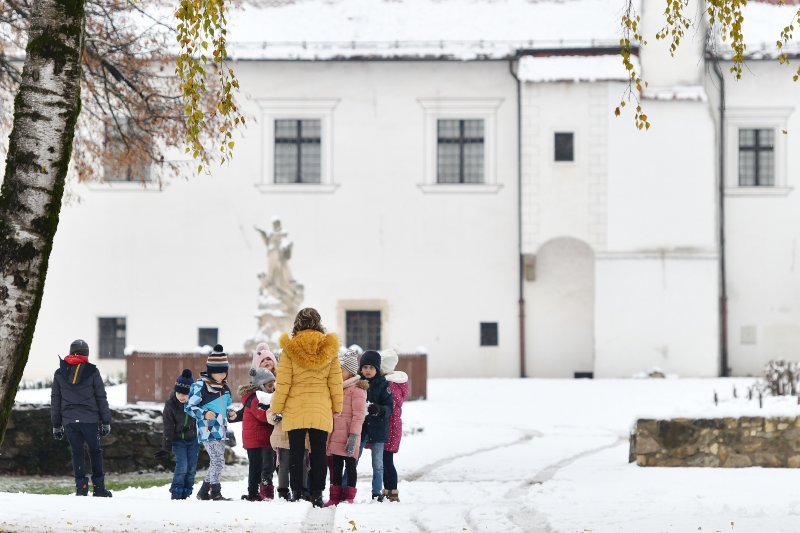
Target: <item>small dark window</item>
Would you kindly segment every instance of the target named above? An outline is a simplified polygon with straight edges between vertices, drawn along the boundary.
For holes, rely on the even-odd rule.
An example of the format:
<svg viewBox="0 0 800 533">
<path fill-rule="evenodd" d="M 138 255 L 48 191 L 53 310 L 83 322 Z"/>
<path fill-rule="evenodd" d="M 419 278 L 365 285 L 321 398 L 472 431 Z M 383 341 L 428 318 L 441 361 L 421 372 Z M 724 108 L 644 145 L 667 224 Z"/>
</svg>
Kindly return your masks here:
<svg viewBox="0 0 800 533">
<path fill-rule="evenodd" d="M 437 183 L 464 183 L 479 184 L 484 182 L 484 121 L 480 119 L 461 120 L 441 119 L 437 121 Z"/>
<path fill-rule="evenodd" d="M 209 346 L 214 347 L 218 342 L 218 328 L 198 328 L 198 346 L 202 347 L 205 346 Z"/>
<path fill-rule="evenodd" d="M 366 350 L 381 350 L 381 311 L 346 311 L 346 341 L 348 346 L 355 344 Z"/>
<path fill-rule="evenodd" d="M 739 129 L 739 185 L 747 187 L 770 186 L 775 186 L 774 129 Z"/>
<path fill-rule="evenodd" d="M 574 161 L 574 134 L 570 132 L 571 133 L 555 133 L 554 141 L 555 151 L 555 161 L 561 161 L 563 162 Z"/>
<path fill-rule="evenodd" d="M 498 323 L 494 322 L 492 323 L 488 323 L 482 322 L 480 325 L 481 346 L 498 346 Z"/>
<path fill-rule="evenodd" d="M 104 173 L 104 180 L 108 182 L 151 182 L 151 162 L 149 158 L 152 147 L 152 143 L 147 134 L 142 132 L 131 125 L 131 120 L 126 118 L 118 118 L 117 120 L 108 122 L 105 126 L 104 157 L 103 161 Z"/>
<path fill-rule="evenodd" d="M 123 358 L 126 344 L 126 317 L 101 317 L 98 319 L 99 329 L 99 358 Z"/>
<path fill-rule="evenodd" d="M 574 378 L 577 379 L 593 379 L 593 372 L 585 371 L 583 372 L 574 372 Z"/>
<path fill-rule="evenodd" d="M 316 119 L 296 120 L 288 120 L 283 119 L 275 121 L 274 170 L 274 183 L 321 183 L 321 120 Z"/>
</svg>

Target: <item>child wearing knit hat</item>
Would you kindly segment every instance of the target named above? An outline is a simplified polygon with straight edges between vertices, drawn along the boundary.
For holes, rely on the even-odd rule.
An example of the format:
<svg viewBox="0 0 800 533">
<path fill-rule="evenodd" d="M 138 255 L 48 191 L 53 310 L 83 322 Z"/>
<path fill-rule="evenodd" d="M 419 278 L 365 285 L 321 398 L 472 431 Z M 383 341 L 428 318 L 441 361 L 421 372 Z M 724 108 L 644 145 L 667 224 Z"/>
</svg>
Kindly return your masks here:
<svg viewBox="0 0 800 533">
<path fill-rule="evenodd" d="M 383 460 L 383 450 L 389 434 L 389 422 L 393 408 L 393 400 L 389 383 L 381 373 L 381 354 L 373 349 L 363 352 L 360 362 L 360 375 L 370 383 L 367 398 L 368 407 L 362 430 L 361 452 L 369 442 L 371 450 L 373 474 L 372 479 L 372 499 L 380 502 L 384 501 L 383 480 L 384 469 Z"/>
<path fill-rule="evenodd" d="M 189 397 L 190 389 L 193 383 L 192 373 L 190 369 L 185 369 L 176 380 L 172 394 L 166 402 L 162 413 L 163 425 L 163 439 L 162 448 L 154 456 L 160 460 L 166 460 L 172 452 L 175 456 L 175 466 L 172 483 L 170 487 L 171 499 L 186 499 L 191 495 L 194 485 L 199 448 L 196 425 L 190 416 L 184 412 L 184 407 Z"/>
<path fill-rule="evenodd" d="M 274 427 L 267 422 L 267 410 L 271 401 L 271 396 L 275 389 L 275 377 L 272 372 L 264 368 L 251 368 L 249 372 L 250 378 L 250 384 L 241 386 L 238 391 L 243 405 L 242 416 L 242 435 L 243 445 L 247 453 L 249 463 L 248 494 L 242 496 L 243 500 L 253 501 L 272 500 L 274 497 L 273 476 L 275 468 L 275 453 L 270 444 L 270 437 Z"/>
<path fill-rule="evenodd" d="M 222 496 L 220 480 L 224 463 L 225 442 L 227 438 L 227 422 L 236 420 L 237 414 L 230 408 L 232 403 L 231 392 L 227 384 L 227 378 L 229 366 L 228 357 L 221 345 L 217 344 L 207 359 L 207 371 L 201 373 L 201 378 L 191 385 L 189 397 L 184 408 L 185 412 L 196 420 L 198 442 L 202 443 L 209 455 L 210 465 L 206 476 L 197 497 L 201 500 L 228 500 Z"/>
<path fill-rule="evenodd" d="M 348 350 L 340 360 L 343 382 L 343 408 L 341 414 L 334 418 L 333 430 L 328 440 L 327 454 L 332 457 L 330 496 L 326 506 L 337 505 L 343 501 L 353 504 L 356 493 L 357 474 L 356 470 L 362 427 L 367 411 L 366 403 L 368 383 L 358 375 L 359 365 L 356 351 Z M 342 487 L 343 476 L 342 472 L 343 466 L 347 473 L 347 485 Z"/>
<path fill-rule="evenodd" d="M 278 364 L 277 359 L 271 351 L 266 343 L 259 343 L 253 353 L 253 357 L 252 368 L 264 368 L 276 376 L 277 376 L 277 368 Z"/>
</svg>

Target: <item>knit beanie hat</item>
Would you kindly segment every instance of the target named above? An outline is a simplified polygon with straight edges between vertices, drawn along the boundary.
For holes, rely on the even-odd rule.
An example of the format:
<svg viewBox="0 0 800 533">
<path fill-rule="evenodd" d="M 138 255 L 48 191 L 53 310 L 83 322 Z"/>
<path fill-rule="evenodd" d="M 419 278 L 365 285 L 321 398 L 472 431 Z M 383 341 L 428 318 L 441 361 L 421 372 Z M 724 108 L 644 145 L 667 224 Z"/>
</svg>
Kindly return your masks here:
<svg viewBox="0 0 800 533">
<path fill-rule="evenodd" d="M 193 384 L 193 378 L 192 373 L 190 369 L 184 369 L 179 377 L 178 377 L 174 386 L 174 391 L 178 393 L 189 394 L 191 385 Z"/>
<path fill-rule="evenodd" d="M 361 357 L 359 368 L 368 365 L 373 366 L 379 372 L 381 368 L 381 355 L 379 352 L 372 350 L 366 350 Z"/>
<path fill-rule="evenodd" d="M 207 371 L 209 375 L 213 373 L 227 373 L 229 368 L 228 357 L 220 343 L 214 346 L 212 353 L 207 357 Z"/>
<path fill-rule="evenodd" d="M 89 347 L 87 343 L 83 339 L 78 339 L 73 341 L 70 346 L 69 355 L 82 355 L 88 357 L 89 353 Z"/>
<path fill-rule="evenodd" d="M 347 350 L 343 355 L 340 360 L 340 367 L 348 371 L 355 376 L 359 373 L 359 365 L 358 354 L 353 350 Z"/>
<path fill-rule="evenodd" d="M 262 363 L 266 359 L 272 360 L 274 370 L 277 369 L 277 359 L 271 351 L 266 343 L 259 343 L 256 348 L 255 352 L 253 354 L 252 368 L 260 368 Z"/>
<path fill-rule="evenodd" d="M 389 349 L 381 351 L 381 372 L 384 374 L 394 371 L 399 360 L 399 356 L 396 349 L 394 347 Z"/>
<path fill-rule="evenodd" d="M 276 379 L 272 372 L 266 369 L 262 368 L 252 368 L 249 370 L 250 380 L 251 384 L 262 386 L 268 383 L 276 381 Z"/>
</svg>

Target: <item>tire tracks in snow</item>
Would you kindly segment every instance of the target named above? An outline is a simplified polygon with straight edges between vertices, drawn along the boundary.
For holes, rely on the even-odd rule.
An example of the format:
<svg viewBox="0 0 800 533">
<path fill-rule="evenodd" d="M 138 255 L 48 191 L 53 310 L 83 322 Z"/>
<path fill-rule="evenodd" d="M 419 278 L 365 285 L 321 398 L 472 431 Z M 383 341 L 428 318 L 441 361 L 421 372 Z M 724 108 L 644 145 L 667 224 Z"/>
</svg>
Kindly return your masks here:
<svg viewBox="0 0 800 533">
<path fill-rule="evenodd" d="M 616 440 L 611 443 L 596 447 L 574 454 L 541 469 L 532 477 L 510 489 L 503 498 L 520 503 L 517 507 L 510 506 L 506 513 L 506 517 L 523 531 L 530 531 L 538 533 L 555 533 L 550 525 L 546 515 L 532 504 L 526 501 L 526 489 L 534 485 L 541 485 L 551 480 L 561 470 L 584 458 L 617 446 L 627 441 L 627 437 L 618 435 Z"/>
<path fill-rule="evenodd" d="M 408 474 L 400 476 L 400 479 L 406 481 L 418 481 L 432 471 L 464 458 L 515 446 L 527 443 L 536 438 L 544 436 L 541 432 L 535 431 L 520 430 L 523 434 L 513 441 L 503 444 L 497 444 L 450 456 L 448 456 L 423 466 Z"/>
</svg>

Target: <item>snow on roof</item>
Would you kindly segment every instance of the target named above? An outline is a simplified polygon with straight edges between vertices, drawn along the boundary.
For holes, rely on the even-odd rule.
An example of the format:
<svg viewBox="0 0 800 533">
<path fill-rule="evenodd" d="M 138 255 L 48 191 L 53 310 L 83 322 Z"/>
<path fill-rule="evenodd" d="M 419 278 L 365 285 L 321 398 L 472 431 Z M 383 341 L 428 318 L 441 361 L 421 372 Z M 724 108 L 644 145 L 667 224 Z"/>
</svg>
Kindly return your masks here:
<svg viewBox="0 0 800 533">
<path fill-rule="evenodd" d="M 548 48 L 586 48 L 619 46 L 620 18 L 625 3 L 618 0 L 252 0 L 230 13 L 228 33 L 230 57 L 242 60 L 272 59 L 291 60 L 379 58 L 501 59 L 513 55 L 517 49 Z"/>
<path fill-rule="evenodd" d="M 601 55 L 554 55 L 541 57 L 535 56 L 524 56 L 519 60 L 518 76 L 521 81 L 532 82 L 558 82 L 562 81 L 581 82 L 610 81 L 629 81 L 629 74 L 623 65 L 621 56 L 617 54 L 603 54 Z M 638 69 L 638 59 L 633 55 L 634 66 Z"/>
<path fill-rule="evenodd" d="M 779 41 L 782 29 L 796 21 L 799 5 L 791 0 L 787 0 L 786 5 L 781 5 L 772 1 L 759 0 L 748 2 L 743 11 L 744 19 L 742 31 L 746 46 L 746 57 L 754 59 L 778 57 L 779 52 L 775 42 Z M 726 42 L 722 42 L 720 36 L 717 36 L 715 53 L 721 57 L 728 59 L 732 59 L 733 53 L 730 47 L 730 37 Z M 800 44 L 795 35 L 795 40 L 783 48 L 786 53 L 800 53 Z"/>
</svg>

